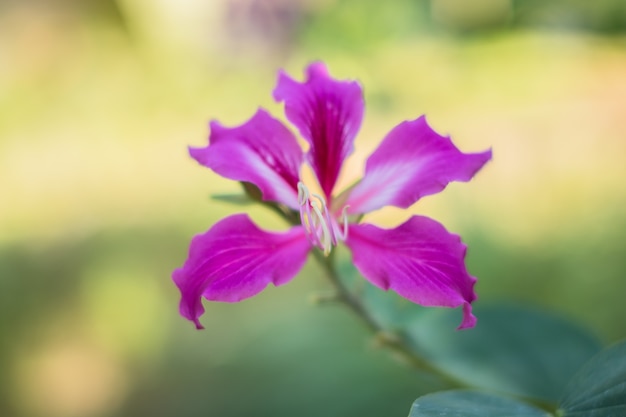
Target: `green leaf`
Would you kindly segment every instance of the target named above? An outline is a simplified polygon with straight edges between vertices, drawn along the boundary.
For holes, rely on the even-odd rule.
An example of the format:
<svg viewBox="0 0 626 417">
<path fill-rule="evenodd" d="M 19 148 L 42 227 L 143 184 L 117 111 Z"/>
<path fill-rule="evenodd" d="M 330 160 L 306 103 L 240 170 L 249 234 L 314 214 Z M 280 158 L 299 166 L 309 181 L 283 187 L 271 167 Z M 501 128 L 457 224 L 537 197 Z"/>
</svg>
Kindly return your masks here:
<svg viewBox="0 0 626 417">
<path fill-rule="evenodd" d="M 211 199 L 218 201 L 229 203 L 242 206 L 246 206 L 250 205 L 254 203 L 254 201 L 250 199 L 247 195 L 241 194 L 215 194 L 211 195 Z"/>
<path fill-rule="evenodd" d="M 580 369 L 567 387 L 561 403 L 560 415 L 576 417 L 611 417 L 626 416 L 626 340 L 604 350 L 594 357 Z"/>
<path fill-rule="evenodd" d="M 566 385 L 576 371 L 600 349 L 600 343 L 580 327 L 558 316 L 527 308 L 507 306 L 475 307 L 478 323 L 475 328 L 461 331 L 454 330 L 460 321 L 460 312 L 454 310 L 430 309 L 428 313 L 416 318 L 406 329 L 406 335 L 417 351 L 437 367 L 470 386 L 551 402 L 556 404 L 564 391 Z"/>
<path fill-rule="evenodd" d="M 479 322 L 475 328 L 461 331 L 455 330 L 461 320 L 461 310 L 425 308 L 409 302 L 392 292 L 384 292 L 365 281 L 349 261 L 347 254 L 340 253 L 341 259 L 339 263 L 341 279 L 350 291 L 359 298 L 374 319 L 387 330 L 403 333 L 414 351 L 437 368 L 468 386 L 530 398 L 556 405 L 570 379 L 581 366 L 602 348 L 600 342 L 584 329 L 566 319 L 540 310 L 518 306 L 477 306 L 474 310 Z"/>
<path fill-rule="evenodd" d="M 215 194 L 211 196 L 212 199 L 237 205 L 244 206 L 250 205 L 256 202 L 263 202 L 262 194 L 259 188 L 255 185 L 249 182 L 241 181 L 240 184 L 243 188 L 244 194 Z"/>
<path fill-rule="evenodd" d="M 544 411 L 514 399 L 474 391 L 457 390 L 453 391 L 447 391 L 426 395 L 417 399 L 412 406 L 409 417 L 439 417 L 443 416 L 450 417 L 546 417 L 552 415 Z"/>
</svg>

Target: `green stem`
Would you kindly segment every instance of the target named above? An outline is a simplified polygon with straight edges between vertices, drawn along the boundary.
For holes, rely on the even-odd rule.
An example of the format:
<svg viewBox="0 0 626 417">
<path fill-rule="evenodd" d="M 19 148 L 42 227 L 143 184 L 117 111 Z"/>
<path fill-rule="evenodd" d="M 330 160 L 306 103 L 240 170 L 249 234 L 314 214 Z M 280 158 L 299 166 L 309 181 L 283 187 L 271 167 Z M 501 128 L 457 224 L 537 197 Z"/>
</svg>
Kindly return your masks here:
<svg viewBox="0 0 626 417">
<path fill-rule="evenodd" d="M 336 291 L 336 299 L 354 312 L 369 329 L 376 334 L 384 335 L 390 332 L 377 322 L 359 298 L 349 291 L 340 278 L 334 266 L 334 251 L 327 258 L 318 250 L 313 250 L 314 257 L 323 268 L 328 278 Z M 469 386 L 438 368 L 417 354 L 402 335 L 394 334 L 393 337 L 383 337 L 384 346 L 398 355 L 414 368 L 435 375 L 452 388 L 469 388 Z"/>
<path fill-rule="evenodd" d="M 355 313 L 368 328 L 376 335 L 385 335 L 381 340 L 385 347 L 397 354 L 411 366 L 417 370 L 424 371 L 436 376 L 450 388 L 463 389 L 474 388 L 469 384 L 465 383 L 432 364 L 416 352 L 411 346 L 404 335 L 400 334 L 390 335 L 389 331 L 376 320 L 359 297 L 349 290 L 342 281 L 335 268 L 334 257 L 336 251 L 331 251 L 328 257 L 319 250 L 315 248 L 312 252 L 316 260 L 324 270 L 336 293 L 332 299 L 339 301 Z M 286 207 L 277 205 L 273 203 L 261 202 L 267 207 L 276 213 L 292 226 L 300 223 L 298 214 Z M 559 415 L 559 411 L 554 404 L 536 399 L 526 398 L 519 398 L 547 411 L 553 415 Z"/>
<path fill-rule="evenodd" d="M 332 298 L 342 303 L 355 313 L 368 328 L 376 334 L 385 335 L 390 332 L 377 322 L 360 299 L 349 290 L 341 280 L 334 266 L 334 251 L 326 258 L 321 251 L 316 249 L 313 253 L 315 259 L 322 266 L 337 294 Z M 403 335 L 394 333 L 393 337 L 387 336 L 383 338 L 384 346 L 397 354 L 416 370 L 424 371 L 436 376 L 450 388 L 457 389 L 468 389 L 474 386 L 463 382 L 432 364 L 417 354 Z M 552 403 L 531 398 L 520 397 L 521 400 L 531 403 L 538 407 L 558 416 L 557 407 Z"/>
</svg>

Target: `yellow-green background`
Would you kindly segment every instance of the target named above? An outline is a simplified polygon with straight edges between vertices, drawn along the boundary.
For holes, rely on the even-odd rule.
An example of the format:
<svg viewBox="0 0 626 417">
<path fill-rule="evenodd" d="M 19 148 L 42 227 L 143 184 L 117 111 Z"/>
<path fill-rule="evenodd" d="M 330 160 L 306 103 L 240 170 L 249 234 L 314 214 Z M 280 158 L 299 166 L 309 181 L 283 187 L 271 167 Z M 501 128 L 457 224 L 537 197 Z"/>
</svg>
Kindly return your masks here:
<svg viewBox="0 0 626 417">
<path fill-rule="evenodd" d="M 44 417 L 137 416 L 404 416 L 415 397 L 437 387 L 436 382 L 406 369 L 376 347 L 358 321 L 337 307 L 313 307 L 309 295 L 327 286 L 312 264 L 289 286 L 274 288 L 240 304 L 206 304 L 205 331 L 198 332 L 177 314 L 178 293 L 169 273 L 184 262 L 190 238 L 239 208 L 209 200 L 211 194 L 240 192 L 237 184 L 221 179 L 189 158 L 185 147 L 205 145 L 210 118 L 232 126 L 243 122 L 261 105 L 282 118 L 281 108 L 270 97 L 280 67 L 299 79 L 308 62 L 322 58 L 336 77 L 360 79 L 367 99 L 365 120 L 341 180 L 345 186 L 360 176 L 367 155 L 396 123 L 426 113 L 431 124 L 467 152 L 493 147 L 494 159 L 468 184 L 452 184 L 444 193 L 422 200 L 408 211 L 385 209 L 366 218 L 384 226 L 398 225 L 412 213 L 428 213 L 462 236 L 469 246 L 468 266 L 478 278 L 479 303 L 502 301 L 535 305 L 577 319 L 607 343 L 626 337 L 626 8 L 621 1 L 481 1 L 227 0 L 6 0 L 0 4 L 0 415 Z M 267 211 L 251 209 L 252 217 L 267 229 L 285 227 Z"/>
</svg>

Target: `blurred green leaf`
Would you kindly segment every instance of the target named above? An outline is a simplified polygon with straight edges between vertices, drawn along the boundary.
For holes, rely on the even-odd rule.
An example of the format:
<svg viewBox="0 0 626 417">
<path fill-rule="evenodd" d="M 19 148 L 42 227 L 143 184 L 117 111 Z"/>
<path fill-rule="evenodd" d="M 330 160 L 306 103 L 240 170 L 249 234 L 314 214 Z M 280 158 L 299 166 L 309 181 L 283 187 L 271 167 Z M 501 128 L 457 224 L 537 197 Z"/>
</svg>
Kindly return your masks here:
<svg viewBox="0 0 626 417">
<path fill-rule="evenodd" d="M 431 309 L 428 313 L 416 318 L 406 329 L 408 339 L 422 356 L 442 370 L 473 387 L 488 389 L 503 393 L 557 403 L 566 385 L 575 372 L 600 349 L 600 343 L 591 335 L 577 325 L 557 316 L 528 308 L 505 306 L 494 306 L 474 309 L 479 322 L 474 329 L 459 331 L 454 330 L 460 321 L 460 313 L 454 310 Z"/>
<path fill-rule="evenodd" d="M 211 195 L 211 199 L 218 201 L 224 202 L 241 206 L 248 206 L 254 203 L 249 197 L 243 194 L 215 194 Z"/>
<path fill-rule="evenodd" d="M 217 194 L 211 195 L 211 199 L 241 206 L 248 206 L 254 203 L 263 201 L 262 193 L 260 189 L 255 185 L 251 183 L 243 181 L 240 181 L 240 185 L 241 185 L 245 194 Z"/>
<path fill-rule="evenodd" d="M 463 331 L 455 330 L 461 320 L 461 309 L 427 309 L 409 302 L 392 292 L 384 292 L 366 282 L 350 263 L 341 262 L 340 270 L 344 283 L 361 301 L 378 323 L 389 330 L 403 333 L 417 354 L 452 377 L 469 386 L 550 402 L 556 404 L 569 380 L 582 365 L 602 348 L 597 338 L 579 326 L 559 316 L 527 307 L 500 305 L 474 308 L 479 321 L 476 328 Z"/>
<path fill-rule="evenodd" d="M 474 391 L 457 390 L 459 391 L 447 391 L 426 395 L 417 399 L 412 406 L 409 417 L 438 417 L 442 416 L 451 417 L 544 417 L 552 415 L 544 411 L 513 399 Z"/>
<path fill-rule="evenodd" d="M 565 416 L 588 417 L 610 417 L 626 415 L 626 340 L 604 350 L 590 360 L 574 377 L 568 386 L 561 402 L 560 415 Z"/>
</svg>

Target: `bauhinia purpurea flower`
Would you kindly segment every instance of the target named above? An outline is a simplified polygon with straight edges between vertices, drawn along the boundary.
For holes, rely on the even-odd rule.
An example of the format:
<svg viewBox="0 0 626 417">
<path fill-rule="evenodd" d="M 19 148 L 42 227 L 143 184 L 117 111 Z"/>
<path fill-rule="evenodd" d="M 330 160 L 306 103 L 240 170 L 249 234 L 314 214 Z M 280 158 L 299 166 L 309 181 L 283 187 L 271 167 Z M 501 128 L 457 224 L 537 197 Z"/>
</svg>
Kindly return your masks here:
<svg viewBox="0 0 626 417">
<path fill-rule="evenodd" d="M 386 206 L 408 208 L 422 197 L 442 191 L 450 181 L 469 181 L 491 157 L 491 150 L 466 154 L 459 151 L 448 137 L 441 136 L 429 127 L 424 116 L 398 124 L 383 140 L 366 162 L 364 178 L 337 196 L 333 194 L 344 160 L 353 152 L 353 142 L 362 122 L 364 102 L 361 86 L 356 81 L 332 79 L 323 63 L 317 62 L 306 68 L 306 81 L 299 83 L 280 71 L 273 97 L 284 104 L 286 116 L 310 147 L 305 154 L 293 134 L 284 124 L 261 109 L 248 121 L 237 127 L 224 127 L 214 120 L 210 124 L 209 144 L 202 148 L 190 148 L 190 154 L 197 161 L 223 177 L 257 186 L 263 200 L 299 213 L 300 222 L 285 232 L 268 232 L 257 227 L 246 214 L 237 214 L 224 218 L 203 234 L 193 237 L 184 267 L 174 270 L 173 279 L 181 292 L 180 314 L 202 328 L 199 318 L 204 312 L 201 299 L 226 302 L 236 302 L 254 296 L 271 283 L 277 286 L 287 283 L 301 270 L 311 250 L 318 247 L 326 255 L 341 241 L 351 250 L 354 265 L 366 280 L 384 290 L 393 290 L 406 299 L 424 306 L 463 307 L 463 319 L 459 328 L 473 327 L 476 321 L 470 305 L 476 297 L 473 287 L 476 281 L 467 271 L 464 261 L 466 249 L 459 236 L 448 232 L 441 224 L 427 217 L 414 215 L 395 229 L 386 229 L 360 222 L 362 215 Z M 309 164 L 319 183 L 321 194 L 312 193 L 300 178 L 303 164 Z"/>
</svg>

